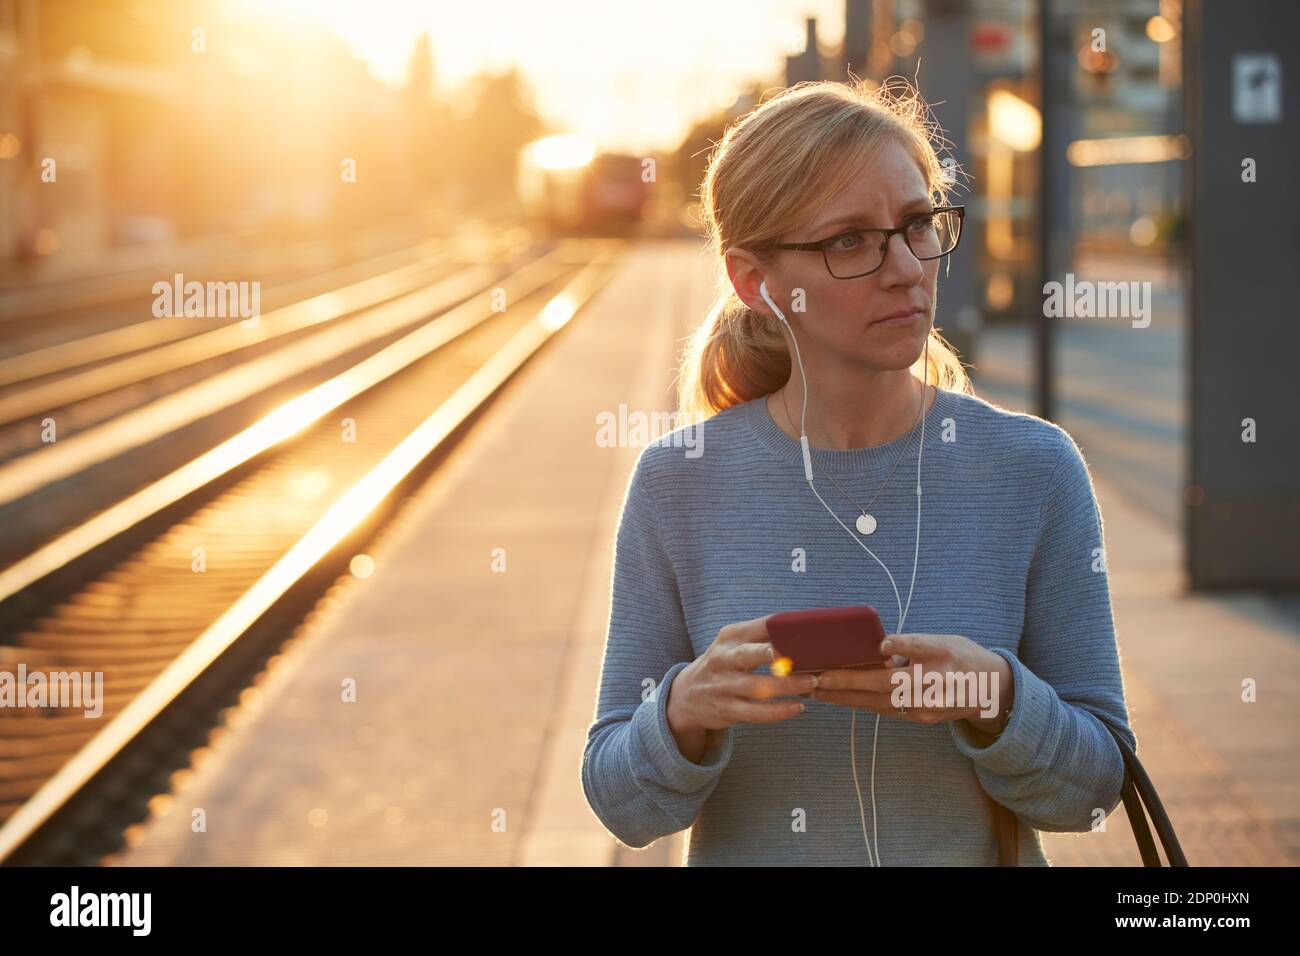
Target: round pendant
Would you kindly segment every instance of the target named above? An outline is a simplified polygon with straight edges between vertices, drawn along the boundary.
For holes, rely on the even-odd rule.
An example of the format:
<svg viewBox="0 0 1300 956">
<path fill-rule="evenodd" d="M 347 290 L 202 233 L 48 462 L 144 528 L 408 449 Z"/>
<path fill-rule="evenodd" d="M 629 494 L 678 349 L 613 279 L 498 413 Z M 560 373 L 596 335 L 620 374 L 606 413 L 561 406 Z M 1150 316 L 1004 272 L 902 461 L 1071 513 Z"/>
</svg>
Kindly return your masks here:
<svg viewBox="0 0 1300 956">
<path fill-rule="evenodd" d="M 864 535 L 870 535 L 876 530 L 877 524 L 876 519 L 870 514 L 864 513 L 856 519 L 856 527 L 860 534 Z"/>
</svg>

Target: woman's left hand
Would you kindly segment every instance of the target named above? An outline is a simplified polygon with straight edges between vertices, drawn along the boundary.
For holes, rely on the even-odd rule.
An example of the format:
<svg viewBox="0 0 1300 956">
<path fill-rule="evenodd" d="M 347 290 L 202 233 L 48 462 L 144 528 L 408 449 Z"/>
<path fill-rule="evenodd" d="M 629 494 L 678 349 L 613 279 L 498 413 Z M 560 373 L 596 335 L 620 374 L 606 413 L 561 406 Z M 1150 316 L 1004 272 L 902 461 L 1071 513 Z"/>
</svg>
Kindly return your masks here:
<svg viewBox="0 0 1300 956">
<path fill-rule="evenodd" d="M 870 670 L 842 669 L 822 672 L 812 695 L 817 700 L 868 710 L 924 724 L 966 719 L 976 728 L 991 734 L 999 729 L 1003 710 L 1011 707 L 1014 698 L 1013 673 L 1004 658 L 963 635 L 912 633 L 889 635 L 881 645 L 881 652 L 893 656 L 886 668 Z M 949 683 L 948 673 L 960 676 L 972 675 L 973 682 L 963 685 L 974 689 L 976 700 L 959 701 L 941 692 L 945 706 L 923 706 L 923 693 L 927 685 L 937 679 L 929 676 L 933 671 L 940 675 L 943 689 L 959 685 Z M 892 698 L 899 684 L 899 694 L 906 692 L 902 712 Z M 919 665 L 920 681 L 916 679 Z"/>
</svg>

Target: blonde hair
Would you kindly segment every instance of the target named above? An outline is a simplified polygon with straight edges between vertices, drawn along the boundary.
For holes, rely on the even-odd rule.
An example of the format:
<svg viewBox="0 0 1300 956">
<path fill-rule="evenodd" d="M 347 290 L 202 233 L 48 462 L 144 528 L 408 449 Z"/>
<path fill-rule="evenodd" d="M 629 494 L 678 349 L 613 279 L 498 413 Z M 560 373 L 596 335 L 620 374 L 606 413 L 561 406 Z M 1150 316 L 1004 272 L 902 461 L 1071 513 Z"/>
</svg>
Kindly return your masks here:
<svg viewBox="0 0 1300 956">
<path fill-rule="evenodd" d="M 708 231 L 709 251 L 718 267 L 716 297 L 707 317 L 693 333 L 681 359 L 678 375 L 678 407 L 687 420 L 696 421 L 735 405 L 772 393 L 789 380 L 792 359 L 778 320 L 748 308 L 734 291 L 725 269 L 725 253 L 734 247 L 746 248 L 766 262 L 778 237 L 805 221 L 820 201 L 839 192 L 887 140 L 901 142 L 918 162 L 933 199 L 946 203 L 957 167 L 941 161 L 931 138 L 946 146 L 919 93 L 902 78 L 893 78 L 878 87 L 865 80 L 849 84 L 833 81 L 806 81 L 784 89 L 730 126 L 712 152 L 701 188 L 701 214 Z M 936 329 L 930 331 L 928 370 L 924 350 L 912 370 L 920 377 L 949 390 L 973 393 L 972 385 L 956 353 Z"/>
</svg>

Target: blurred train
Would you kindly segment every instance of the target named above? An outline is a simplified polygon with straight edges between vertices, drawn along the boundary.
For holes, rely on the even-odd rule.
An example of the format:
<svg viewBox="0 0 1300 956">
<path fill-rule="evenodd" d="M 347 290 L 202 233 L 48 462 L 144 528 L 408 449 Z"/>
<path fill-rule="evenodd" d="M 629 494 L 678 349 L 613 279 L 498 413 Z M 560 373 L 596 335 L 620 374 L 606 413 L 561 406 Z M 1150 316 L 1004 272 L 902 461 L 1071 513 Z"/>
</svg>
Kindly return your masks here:
<svg viewBox="0 0 1300 956">
<path fill-rule="evenodd" d="M 632 155 L 596 152 L 590 139 L 575 135 L 559 135 L 536 141 L 521 152 L 517 172 L 517 189 L 527 217 L 553 233 L 571 235 L 625 235 L 637 232 L 641 226 L 649 193 L 649 185 L 643 176 L 643 158 Z"/>
</svg>

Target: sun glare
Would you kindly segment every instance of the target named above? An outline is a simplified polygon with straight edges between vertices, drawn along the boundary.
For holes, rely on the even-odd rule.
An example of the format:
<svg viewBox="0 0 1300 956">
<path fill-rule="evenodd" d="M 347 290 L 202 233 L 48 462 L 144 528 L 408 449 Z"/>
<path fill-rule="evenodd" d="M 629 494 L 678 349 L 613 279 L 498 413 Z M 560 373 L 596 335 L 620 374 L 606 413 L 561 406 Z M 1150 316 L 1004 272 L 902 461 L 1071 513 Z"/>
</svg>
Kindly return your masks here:
<svg viewBox="0 0 1300 956">
<path fill-rule="evenodd" d="M 557 170 L 578 168 L 590 163 L 595 154 L 595 145 L 589 137 L 577 134 L 552 136 L 537 141 L 529 146 L 531 163 L 542 169 Z"/>
</svg>

